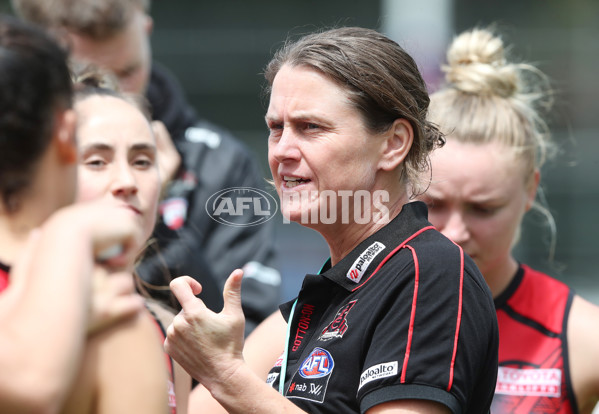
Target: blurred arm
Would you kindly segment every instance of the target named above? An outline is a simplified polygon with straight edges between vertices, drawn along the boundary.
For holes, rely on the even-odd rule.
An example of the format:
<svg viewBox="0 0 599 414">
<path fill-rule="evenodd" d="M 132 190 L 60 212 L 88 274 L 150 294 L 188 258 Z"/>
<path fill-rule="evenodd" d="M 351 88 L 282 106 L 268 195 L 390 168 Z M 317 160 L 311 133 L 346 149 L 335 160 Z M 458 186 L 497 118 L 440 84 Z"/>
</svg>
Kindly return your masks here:
<svg viewBox="0 0 599 414">
<path fill-rule="evenodd" d="M 126 244 L 134 231 L 124 213 L 112 216 L 103 208 L 85 207 L 69 207 L 55 214 L 31 237 L 20 259 L 14 265 L 11 272 L 11 284 L 0 297 L 0 411 L 13 413 L 28 412 L 58 412 L 78 372 L 86 340 L 90 310 L 94 252 L 116 242 Z M 123 257 L 113 262 L 124 261 L 130 260 Z"/>
</svg>

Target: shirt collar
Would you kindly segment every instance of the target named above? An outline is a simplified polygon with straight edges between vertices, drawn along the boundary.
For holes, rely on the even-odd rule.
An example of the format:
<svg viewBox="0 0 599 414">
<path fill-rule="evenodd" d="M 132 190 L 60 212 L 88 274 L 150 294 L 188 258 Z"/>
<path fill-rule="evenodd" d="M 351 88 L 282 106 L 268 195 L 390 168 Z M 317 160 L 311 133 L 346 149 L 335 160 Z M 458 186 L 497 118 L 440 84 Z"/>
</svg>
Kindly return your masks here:
<svg viewBox="0 0 599 414">
<path fill-rule="evenodd" d="M 320 272 L 321 275 L 349 291 L 352 291 L 364 284 L 380 263 L 398 246 L 424 227 L 431 226 L 427 219 L 427 207 L 423 202 L 416 201 L 404 205 L 400 213 L 387 225 L 363 241 L 340 261 L 335 266 L 331 267 L 329 258 Z"/>
</svg>

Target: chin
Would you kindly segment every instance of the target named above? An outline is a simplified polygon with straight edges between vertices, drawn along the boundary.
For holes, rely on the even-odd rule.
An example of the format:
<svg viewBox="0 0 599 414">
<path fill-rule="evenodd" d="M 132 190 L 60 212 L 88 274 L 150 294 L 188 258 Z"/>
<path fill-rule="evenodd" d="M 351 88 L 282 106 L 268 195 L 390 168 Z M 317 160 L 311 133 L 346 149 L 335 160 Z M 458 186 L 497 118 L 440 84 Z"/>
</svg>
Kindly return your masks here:
<svg viewBox="0 0 599 414">
<path fill-rule="evenodd" d="M 286 222 L 297 222 L 301 224 L 302 214 L 300 210 L 294 209 L 290 209 L 284 208 L 282 205 L 281 210 L 281 212 L 283 216 L 283 220 Z"/>
</svg>

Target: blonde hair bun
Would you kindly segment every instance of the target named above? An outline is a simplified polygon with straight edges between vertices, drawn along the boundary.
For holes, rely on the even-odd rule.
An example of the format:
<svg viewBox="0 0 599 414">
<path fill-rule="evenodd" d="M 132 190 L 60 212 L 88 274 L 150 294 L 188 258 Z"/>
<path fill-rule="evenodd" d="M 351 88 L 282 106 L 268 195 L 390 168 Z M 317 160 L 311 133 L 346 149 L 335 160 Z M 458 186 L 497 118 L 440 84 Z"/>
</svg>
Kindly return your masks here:
<svg viewBox="0 0 599 414">
<path fill-rule="evenodd" d="M 504 45 L 502 39 L 487 29 L 473 29 L 456 37 L 449 48 L 447 54 L 447 65 L 443 65 L 442 69 L 446 75 L 446 80 L 456 89 L 464 93 L 498 95 L 505 98 L 510 97 L 518 92 L 519 84 L 518 68 L 514 65 L 506 62 Z"/>
</svg>

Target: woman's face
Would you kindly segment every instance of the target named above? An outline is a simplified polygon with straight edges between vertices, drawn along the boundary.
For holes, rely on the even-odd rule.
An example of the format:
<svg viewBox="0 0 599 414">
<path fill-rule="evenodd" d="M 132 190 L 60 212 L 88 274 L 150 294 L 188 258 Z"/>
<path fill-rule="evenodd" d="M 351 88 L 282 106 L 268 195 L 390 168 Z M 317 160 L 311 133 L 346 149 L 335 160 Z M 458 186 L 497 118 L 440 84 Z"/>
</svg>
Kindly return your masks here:
<svg viewBox="0 0 599 414">
<path fill-rule="evenodd" d="M 473 258 L 483 275 L 491 274 L 494 269 L 506 264 L 511 257 L 511 250 L 515 241 L 523 215 L 532 206 L 538 181 L 525 179 L 523 162 L 515 157 L 514 151 L 497 143 L 478 144 L 462 143 L 449 138 L 445 146 L 433 152 L 431 156 L 432 172 L 432 181 L 429 188 L 421 198 L 429 205 L 429 221 L 446 236 L 458 244 Z"/>
<path fill-rule="evenodd" d="M 156 164 L 156 144 L 150 125 L 143 115 L 135 106 L 117 97 L 93 95 L 76 103 L 75 108 L 79 118 L 77 130 L 80 154 L 78 176 L 78 201 L 105 199 L 130 211 L 133 219 L 138 223 L 144 239 L 139 241 L 139 249 L 150 235 L 154 227 L 160 187 L 158 171 Z"/>
<path fill-rule="evenodd" d="M 317 195 L 326 190 L 331 190 L 330 194 L 342 195 L 340 191 L 354 192 L 358 190 L 372 191 L 377 188 L 382 138 L 369 132 L 364 125 L 362 115 L 352 106 L 346 93 L 341 87 L 315 70 L 304 66 L 292 67 L 284 64 L 274 79 L 266 120 L 270 132 L 268 144 L 268 159 L 275 186 L 281 201 L 281 209 L 285 216 L 304 225 L 311 225 L 301 215 L 313 209 L 330 208 L 331 202 L 324 205 Z M 339 218 L 351 216 L 354 203 L 348 203 L 350 211 L 341 212 L 342 203 L 337 201 L 335 211 L 328 211 L 328 217 L 335 216 Z M 291 202 L 300 199 L 304 202 Z"/>
</svg>

